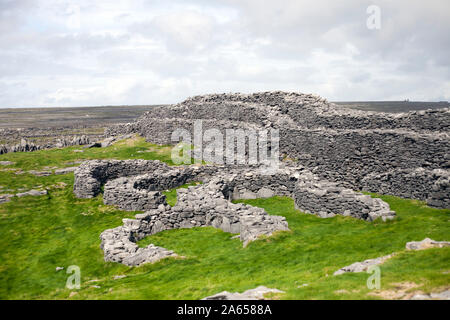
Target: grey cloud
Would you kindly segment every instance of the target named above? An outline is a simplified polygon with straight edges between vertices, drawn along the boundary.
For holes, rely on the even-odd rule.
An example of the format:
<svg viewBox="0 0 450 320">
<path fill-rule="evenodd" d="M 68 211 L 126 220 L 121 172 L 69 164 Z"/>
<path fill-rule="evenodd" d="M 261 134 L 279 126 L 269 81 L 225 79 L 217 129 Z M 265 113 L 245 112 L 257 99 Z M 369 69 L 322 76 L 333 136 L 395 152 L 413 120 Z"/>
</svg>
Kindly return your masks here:
<svg viewBox="0 0 450 320">
<path fill-rule="evenodd" d="M 405 97 L 421 99 L 450 99 L 448 80 L 450 75 L 450 2 L 445 0 L 411 1 L 366 0 L 330 1 L 282 0 L 278 1 L 236 0 L 142 1 L 131 4 L 122 0 L 113 5 L 106 1 L 18 1 L 2 0 L 0 4 L 0 79 L 5 81 L 0 87 L 2 95 L 0 102 L 3 106 L 33 105 L 37 103 L 56 105 L 120 104 L 177 102 L 185 97 L 206 92 L 253 91 L 276 89 L 315 92 L 331 100 L 400 99 Z M 380 5 L 382 26 L 380 30 L 369 30 L 366 26 L 366 7 L 372 4 Z M 84 19 L 81 29 L 70 29 L 64 23 L 69 16 L 66 9 L 71 4 L 79 5 Z M 95 96 L 90 94 L 89 87 L 99 90 Z"/>
</svg>

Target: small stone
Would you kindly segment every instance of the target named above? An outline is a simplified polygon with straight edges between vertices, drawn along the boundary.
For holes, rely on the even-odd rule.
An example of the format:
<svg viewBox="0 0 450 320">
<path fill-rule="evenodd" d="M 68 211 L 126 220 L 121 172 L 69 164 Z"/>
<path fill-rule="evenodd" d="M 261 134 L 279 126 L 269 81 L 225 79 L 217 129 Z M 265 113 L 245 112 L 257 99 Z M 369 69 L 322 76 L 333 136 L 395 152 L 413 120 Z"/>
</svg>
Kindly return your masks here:
<svg viewBox="0 0 450 320">
<path fill-rule="evenodd" d="M 414 241 L 406 243 L 406 249 L 409 250 L 422 250 L 432 248 L 437 248 L 450 247 L 450 242 L 448 241 L 436 241 L 429 238 L 425 238 L 424 240 L 420 241 Z"/>
</svg>

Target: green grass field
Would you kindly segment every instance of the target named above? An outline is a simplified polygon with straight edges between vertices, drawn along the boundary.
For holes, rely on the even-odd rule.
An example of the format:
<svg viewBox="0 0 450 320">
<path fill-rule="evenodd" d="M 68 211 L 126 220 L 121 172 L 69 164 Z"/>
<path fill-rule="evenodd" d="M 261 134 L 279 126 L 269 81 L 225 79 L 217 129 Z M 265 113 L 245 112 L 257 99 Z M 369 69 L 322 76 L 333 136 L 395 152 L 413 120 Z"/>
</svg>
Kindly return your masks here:
<svg viewBox="0 0 450 320">
<path fill-rule="evenodd" d="M 0 204 L 0 299 L 70 299 L 91 299 L 198 299 L 223 291 L 240 292 L 261 285 L 286 291 L 271 298 L 278 299 L 367 299 L 396 298 L 391 292 L 436 292 L 450 287 L 450 248 L 432 249 L 421 251 L 405 251 L 406 242 L 429 237 L 436 240 L 450 240 L 450 210 L 428 208 L 423 202 L 381 195 L 399 215 L 393 222 L 367 222 L 341 216 L 325 219 L 295 211 L 292 199 L 283 197 L 242 201 L 249 204 L 265 208 L 268 213 L 286 217 L 291 231 L 278 233 L 274 236 L 256 241 L 244 248 L 238 239 L 231 239 L 232 235 L 210 227 L 165 231 L 141 240 L 139 245 L 153 244 L 173 250 L 185 258 L 169 259 L 135 268 L 104 261 L 99 236 L 103 230 L 121 225 L 122 218 L 132 218 L 135 213 L 121 211 L 103 204 L 101 195 L 93 199 L 76 199 L 72 194 L 73 174 L 38 177 L 28 173 L 18 174 L 3 169 L 40 170 L 46 167 L 65 167 L 80 159 L 130 158 L 157 159 L 170 163 L 170 147 L 151 145 L 139 137 L 117 143 L 105 149 L 89 149 L 82 153 L 73 152 L 80 147 L 1 155 L 0 161 L 14 161 L 14 166 L 0 166 L 0 193 L 14 193 L 21 189 L 27 190 L 38 187 L 49 189 L 48 196 L 13 198 L 8 203 Z M 358 273 L 333 276 L 334 271 L 351 263 L 392 253 L 399 253 L 381 266 L 381 290 L 369 290 L 366 285 L 368 273 Z M 78 265 L 81 271 L 81 288 L 70 290 L 65 287 L 67 278 L 66 268 L 71 265 Z M 165 193 L 172 206 L 177 199 L 174 190 Z M 57 186 L 58 182 L 65 182 L 65 187 Z M 114 280 L 118 274 L 126 277 Z M 55 267 L 65 267 L 57 272 Z"/>
</svg>

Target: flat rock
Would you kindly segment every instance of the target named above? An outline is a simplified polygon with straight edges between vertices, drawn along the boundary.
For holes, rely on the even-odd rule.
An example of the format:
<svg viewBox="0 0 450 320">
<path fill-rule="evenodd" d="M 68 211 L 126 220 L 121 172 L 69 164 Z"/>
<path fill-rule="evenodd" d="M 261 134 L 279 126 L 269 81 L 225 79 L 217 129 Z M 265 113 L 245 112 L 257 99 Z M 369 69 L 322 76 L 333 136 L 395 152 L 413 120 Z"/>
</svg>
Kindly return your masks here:
<svg viewBox="0 0 450 320">
<path fill-rule="evenodd" d="M 69 173 L 73 172 L 78 168 L 76 167 L 65 167 L 67 168 L 63 168 L 55 170 L 55 172 L 53 172 L 57 175 L 60 175 Z"/>
<path fill-rule="evenodd" d="M 11 194 L 1 194 L 0 197 L 0 204 L 5 203 L 10 201 L 10 199 L 15 195 Z"/>
<path fill-rule="evenodd" d="M 344 267 L 336 271 L 333 275 L 338 275 L 350 272 L 365 272 L 370 266 L 379 265 L 383 263 L 387 260 L 394 256 L 394 254 L 390 254 L 382 257 L 380 257 L 373 259 L 369 259 L 361 262 L 357 262 L 350 265 Z"/>
<path fill-rule="evenodd" d="M 406 243 L 406 249 L 409 250 L 422 250 L 432 248 L 439 248 L 448 247 L 450 246 L 450 242 L 448 241 L 436 241 L 429 238 L 425 238 L 424 240 L 420 241 L 414 241 Z"/>
<path fill-rule="evenodd" d="M 439 293 L 421 294 L 417 294 L 412 297 L 411 296 L 411 300 L 450 300 L 450 289 L 448 289 Z"/>
<path fill-rule="evenodd" d="M 264 286 L 259 286 L 259 287 L 242 292 L 244 293 L 239 293 L 235 292 L 233 293 L 226 291 L 221 292 L 212 296 L 206 297 L 201 300 L 264 300 L 264 295 L 268 293 L 284 293 L 284 291 L 268 288 Z"/>
<path fill-rule="evenodd" d="M 33 190 L 35 189 L 21 193 L 17 193 L 16 195 L 17 197 L 32 196 L 37 196 L 46 195 L 48 193 L 47 190 Z"/>
<path fill-rule="evenodd" d="M 32 174 L 36 176 L 48 176 L 52 175 L 52 172 L 50 171 L 40 171 L 34 170 L 30 170 L 28 171 L 27 172 L 27 173 Z"/>
</svg>

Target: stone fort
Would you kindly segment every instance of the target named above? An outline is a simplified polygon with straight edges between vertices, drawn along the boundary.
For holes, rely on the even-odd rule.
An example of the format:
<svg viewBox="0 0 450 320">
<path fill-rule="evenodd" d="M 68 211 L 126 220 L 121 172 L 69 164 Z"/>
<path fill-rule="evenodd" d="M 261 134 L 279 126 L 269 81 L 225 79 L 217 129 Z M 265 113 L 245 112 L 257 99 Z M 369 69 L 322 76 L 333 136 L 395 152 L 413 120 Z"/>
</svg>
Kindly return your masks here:
<svg viewBox="0 0 450 320">
<path fill-rule="evenodd" d="M 97 160 L 84 162 L 75 172 L 74 194 L 81 198 L 95 197 L 103 189 L 104 203 L 116 205 L 123 210 L 145 211 L 134 219 L 124 219 L 122 226 L 104 231 L 100 236 L 106 261 L 114 261 L 134 266 L 176 255 L 173 251 L 151 245 L 140 249 L 135 242 L 146 236 L 168 229 L 201 226 L 212 226 L 237 235 L 245 245 L 263 235 L 269 236 L 275 232 L 289 230 L 287 222 L 283 217 L 269 215 L 262 209 L 230 202 L 235 199 L 244 199 L 282 195 L 292 197 L 297 208 L 304 212 L 327 218 L 342 215 L 370 221 L 380 218 L 384 221 L 395 218 L 395 214 L 384 201 L 360 193 L 366 191 L 426 201 L 430 207 L 450 208 L 450 138 L 450 109 L 416 111 L 396 114 L 353 110 L 338 106 L 318 96 L 307 94 L 280 92 L 264 92 L 252 94 L 215 94 L 192 97 L 176 105 L 156 107 L 131 123 L 109 127 L 106 136 L 118 136 L 126 134 L 139 134 L 150 142 L 160 144 L 174 144 L 171 138 L 174 131 L 181 128 L 193 133 L 195 121 L 202 120 L 203 129 L 218 129 L 224 133 L 228 129 L 257 130 L 277 129 L 279 133 L 279 150 L 281 165 L 276 172 L 265 173 L 258 165 L 213 165 L 169 166 L 158 161 L 132 160 Z M 162 191 L 195 181 L 201 184 L 178 190 L 176 206 L 169 206 Z"/>
</svg>

